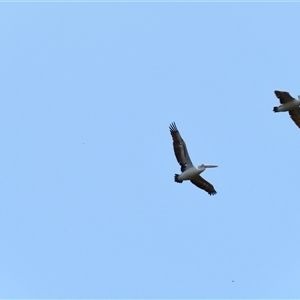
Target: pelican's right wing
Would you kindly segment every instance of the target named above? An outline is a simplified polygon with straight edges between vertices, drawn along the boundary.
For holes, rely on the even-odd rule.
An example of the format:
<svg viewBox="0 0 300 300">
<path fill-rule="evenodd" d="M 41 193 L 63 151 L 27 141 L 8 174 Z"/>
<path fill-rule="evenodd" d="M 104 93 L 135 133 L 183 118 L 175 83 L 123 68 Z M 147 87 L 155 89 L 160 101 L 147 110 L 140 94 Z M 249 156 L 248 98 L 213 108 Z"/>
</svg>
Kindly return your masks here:
<svg viewBox="0 0 300 300">
<path fill-rule="evenodd" d="M 280 101 L 281 105 L 282 104 L 286 103 L 293 100 L 295 99 L 287 92 L 283 91 L 279 91 L 275 90 L 274 92 L 277 97 Z"/>
<path fill-rule="evenodd" d="M 216 189 L 215 191 L 214 186 L 200 176 L 199 176 L 195 178 L 191 180 L 190 180 L 193 184 L 202 189 L 206 191 L 209 195 L 213 195 L 217 194 Z"/>
<path fill-rule="evenodd" d="M 193 166 L 192 162 L 191 161 L 187 150 L 186 145 L 179 132 L 176 126 L 175 122 L 172 122 L 169 127 L 170 131 L 173 141 L 173 146 L 175 155 L 177 160 L 181 167 L 181 170 L 183 173 L 187 166 L 188 167 Z"/>
<path fill-rule="evenodd" d="M 290 116 L 291 118 L 298 127 L 300 128 L 300 109 L 298 106 L 296 109 L 289 111 Z"/>
</svg>

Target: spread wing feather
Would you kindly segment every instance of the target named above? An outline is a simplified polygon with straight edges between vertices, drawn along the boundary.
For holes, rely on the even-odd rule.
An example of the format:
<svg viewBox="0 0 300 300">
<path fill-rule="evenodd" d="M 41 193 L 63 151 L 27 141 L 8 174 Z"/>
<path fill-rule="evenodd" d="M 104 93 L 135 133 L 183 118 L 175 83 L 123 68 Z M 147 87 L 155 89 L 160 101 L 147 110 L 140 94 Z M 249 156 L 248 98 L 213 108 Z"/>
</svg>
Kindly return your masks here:
<svg viewBox="0 0 300 300">
<path fill-rule="evenodd" d="M 299 107 L 295 109 L 290 111 L 289 112 L 291 118 L 298 127 L 300 128 L 300 109 Z"/>
<path fill-rule="evenodd" d="M 274 92 L 277 98 L 279 99 L 281 104 L 283 104 L 293 100 L 295 99 L 287 92 L 283 91 L 279 91 L 275 90 Z"/>
<path fill-rule="evenodd" d="M 209 195 L 213 195 L 217 194 L 216 189 L 215 191 L 214 186 L 200 176 L 199 176 L 195 178 L 191 180 L 190 180 L 193 184 L 202 189 L 206 191 Z"/>
<path fill-rule="evenodd" d="M 173 141 L 173 146 L 175 155 L 177 160 L 181 167 L 181 172 L 184 172 L 187 167 L 189 167 L 193 166 L 192 162 L 191 161 L 187 150 L 186 145 L 179 132 L 176 126 L 175 122 L 172 122 L 169 127 L 170 131 Z"/>
</svg>

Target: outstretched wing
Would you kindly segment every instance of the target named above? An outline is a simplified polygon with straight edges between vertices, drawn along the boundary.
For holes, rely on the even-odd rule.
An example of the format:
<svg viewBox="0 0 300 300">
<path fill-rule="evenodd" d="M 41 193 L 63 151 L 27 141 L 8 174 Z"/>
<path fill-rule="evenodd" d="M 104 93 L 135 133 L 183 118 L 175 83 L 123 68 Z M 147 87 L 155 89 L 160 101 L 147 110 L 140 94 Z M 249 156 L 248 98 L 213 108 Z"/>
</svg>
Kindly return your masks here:
<svg viewBox="0 0 300 300">
<path fill-rule="evenodd" d="M 169 127 L 170 131 L 173 141 L 173 146 L 175 155 L 177 160 L 181 167 L 181 172 L 184 172 L 187 167 L 189 167 L 193 166 L 192 162 L 191 161 L 187 150 L 186 145 L 179 132 L 176 126 L 175 122 L 172 122 Z"/>
<path fill-rule="evenodd" d="M 299 107 L 295 109 L 290 111 L 289 112 L 291 118 L 298 127 L 300 128 L 300 109 Z"/>
<path fill-rule="evenodd" d="M 293 100 L 295 99 L 287 92 L 283 91 L 279 91 L 275 90 L 274 92 L 277 97 L 280 101 L 281 105 L 282 104 L 286 103 Z"/>
<path fill-rule="evenodd" d="M 215 191 L 214 186 L 200 176 L 199 176 L 195 178 L 191 180 L 190 180 L 193 184 L 202 189 L 206 191 L 209 195 L 213 195 L 217 194 L 216 189 Z"/>
</svg>

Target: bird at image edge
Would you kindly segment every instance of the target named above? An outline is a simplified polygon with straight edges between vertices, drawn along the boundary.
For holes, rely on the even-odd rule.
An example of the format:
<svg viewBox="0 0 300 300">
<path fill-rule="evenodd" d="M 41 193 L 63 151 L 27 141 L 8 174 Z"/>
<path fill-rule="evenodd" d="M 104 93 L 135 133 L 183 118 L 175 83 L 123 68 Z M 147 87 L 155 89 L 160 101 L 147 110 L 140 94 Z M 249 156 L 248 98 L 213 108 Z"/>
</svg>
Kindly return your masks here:
<svg viewBox="0 0 300 300">
<path fill-rule="evenodd" d="M 300 107 L 299 109 L 300 101 L 300 96 L 298 96 L 298 100 L 292 97 L 288 92 L 275 90 L 274 92 L 281 104 L 280 106 L 272 108 L 275 113 L 278 112 L 284 112 L 289 111 L 289 115 L 296 125 L 300 128 Z"/>
<path fill-rule="evenodd" d="M 196 168 L 192 163 L 188 153 L 186 145 L 179 132 L 176 126 L 175 121 L 169 125 L 170 132 L 173 140 L 173 146 L 175 155 L 177 160 L 181 167 L 181 174 L 175 174 L 174 178 L 175 182 L 180 183 L 186 180 L 190 180 L 193 184 L 202 189 L 206 191 L 209 195 L 213 195 L 217 194 L 216 190 L 215 190 L 213 185 L 199 175 L 207 168 L 214 168 L 218 166 L 214 165 L 210 165 L 202 164 Z"/>
</svg>

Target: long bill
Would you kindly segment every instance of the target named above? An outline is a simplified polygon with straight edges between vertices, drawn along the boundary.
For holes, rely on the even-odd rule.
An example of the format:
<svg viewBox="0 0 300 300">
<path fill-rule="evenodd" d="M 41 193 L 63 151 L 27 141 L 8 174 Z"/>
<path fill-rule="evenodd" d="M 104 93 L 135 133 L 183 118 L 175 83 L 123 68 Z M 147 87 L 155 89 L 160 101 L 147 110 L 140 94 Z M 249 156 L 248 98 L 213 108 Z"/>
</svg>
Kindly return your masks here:
<svg viewBox="0 0 300 300">
<path fill-rule="evenodd" d="M 208 165 L 204 164 L 204 167 L 207 168 L 214 168 L 219 166 L 216 165 Z"/>
</svg>

